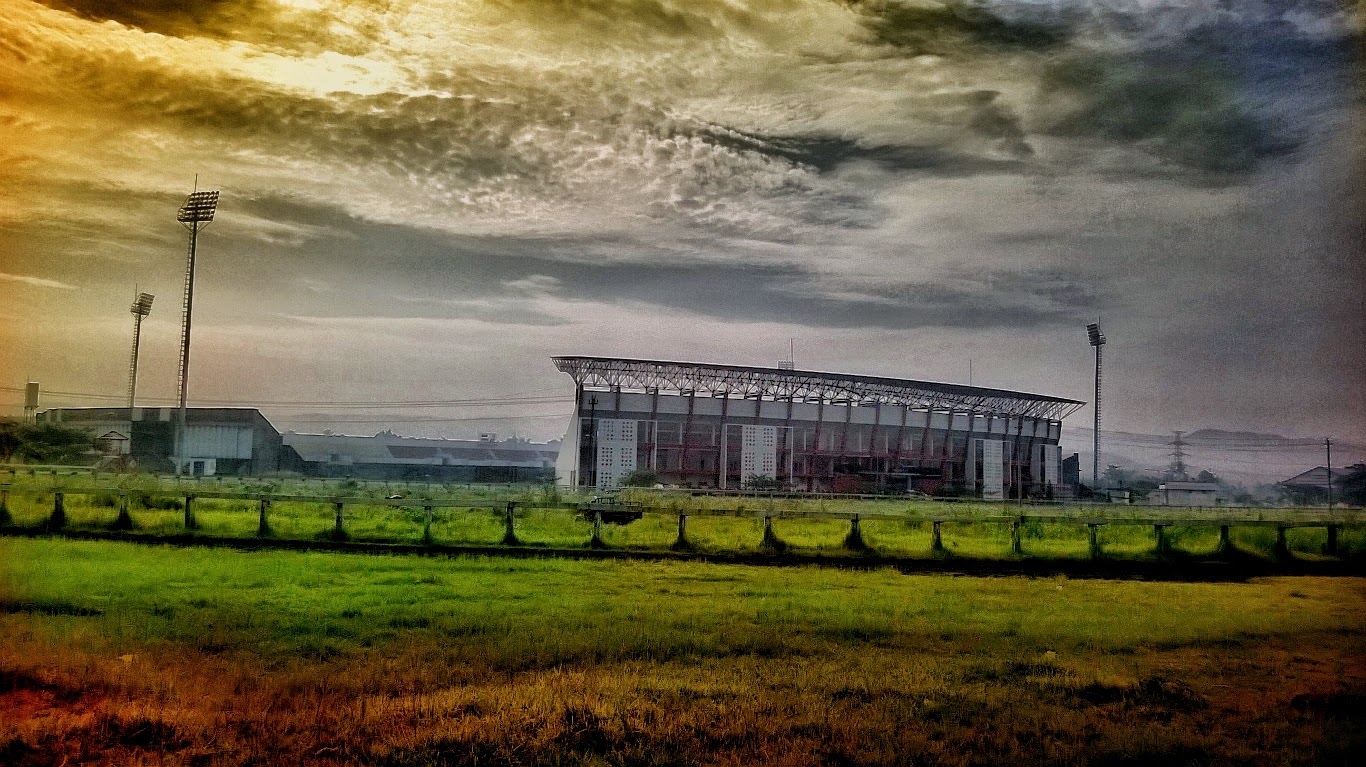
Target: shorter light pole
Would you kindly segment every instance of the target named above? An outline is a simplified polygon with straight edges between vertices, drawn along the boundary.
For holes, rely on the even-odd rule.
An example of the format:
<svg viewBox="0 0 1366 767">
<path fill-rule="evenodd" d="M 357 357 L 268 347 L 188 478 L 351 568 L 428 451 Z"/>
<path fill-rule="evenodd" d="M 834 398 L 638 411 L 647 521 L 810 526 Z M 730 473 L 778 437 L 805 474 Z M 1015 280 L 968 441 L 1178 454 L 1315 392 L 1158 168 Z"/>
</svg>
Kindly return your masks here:
<svg viewBox="0 0 1366 767">
<path fill-rule="evenodd" d="M 1100 331 L 1098 323 L 1087 324 L 1089 343 L 1095 350 L 1094 418 L 1093 437 L 1093 478 L 1094 490 L 1099 491 L 1100 439 L 1101 414 L 1102 348 L 1106 342 L 1106 338 Z"/>
<path fill-rule="evenodd" d="M 1333 499 L 1332 490 L 1333 480 L 1331 454 L 1331 438 L 1325 438 L 1326 458 L 1327 463 L 1326 467 L 1327 479 L 1327 499 L 1329 512 L 1333 507 Z"/>
<path fill-rule="evenodd" d="M 130 364 L 130 377 L 128 395 L 128 404 L 131 422 L 133 417 L 132 413 L 135 406 L 135 396 L 139 354 L 141 320 L 149 315 L 154 296 L 147 293 L 140 293 L 130 308 L 130 312 L 134 315 L 134 333 Z"/>
</svg>

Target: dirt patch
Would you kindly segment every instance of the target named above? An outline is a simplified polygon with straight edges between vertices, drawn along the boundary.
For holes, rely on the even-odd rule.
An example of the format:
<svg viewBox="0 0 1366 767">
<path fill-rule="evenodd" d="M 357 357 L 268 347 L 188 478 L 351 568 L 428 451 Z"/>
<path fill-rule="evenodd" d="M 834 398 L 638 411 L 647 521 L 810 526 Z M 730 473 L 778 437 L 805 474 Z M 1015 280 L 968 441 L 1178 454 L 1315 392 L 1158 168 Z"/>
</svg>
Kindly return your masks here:
<svg viewBox="0 0 1366 767">
<path fill-rule="evenodd" d="M 1366 720 L 1366 693 L 1332 693 L 1330 694 L 1297 694 L 1291 701 L 1291 707 L 1297 711 L 1311 715 L 1337 719 Z"/>
<path fill-rule="evenodd" d="M 85 607 L 64 602 L 50 601 L 22 601 L 0 600 L 0 613 L 15 614 L 21 613 L 60 616 L 90 617 L 102 615 L 103 611 L 93 608 Z"/>
</svg>

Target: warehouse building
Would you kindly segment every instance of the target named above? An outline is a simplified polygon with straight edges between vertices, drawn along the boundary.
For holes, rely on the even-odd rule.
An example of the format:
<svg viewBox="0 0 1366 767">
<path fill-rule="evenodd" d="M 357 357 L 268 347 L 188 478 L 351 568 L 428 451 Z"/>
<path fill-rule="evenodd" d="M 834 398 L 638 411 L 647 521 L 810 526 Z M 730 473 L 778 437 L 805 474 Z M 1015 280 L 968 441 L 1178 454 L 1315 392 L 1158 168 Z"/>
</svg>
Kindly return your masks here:
<svg viewBox="0 0 1366 767">
<path fill-rule="evenodd" d="M 1149 505 L 1199 507 L 1215 506 L 1219 504 L 1218 494 L 1220 489 L 1216 483 L 1180 481 L 1170 481 L 1160 485 L 1148 494 L 1146 500 Z"/>
<path fill-rule="evenodd" d="M 577 356 L 553 358 L 554 364 L 575 382 L 575 409 L 556 463 L 557 482 L 572 487 L 612 488 L 636 469 L 654 470 L 665 484 L 699 488 L 738 489 L 759 484 L 803 491 L 840 492 L 922 491 L 933 495 L 968 495 L 990 499 L 1047 495 L 1059 483 L 1061 419 L 1084 404 L 1074 400 L 990 388 L 787 369 Z"/>
<path fill-rule="evenodd" d="M 552 479 L 559 446 L 557 442 L 539 443 L 517 438 L 499 440 L 496 434 L 486 434 L 476 440 L 421 438 L 400 436 L 388 430 L 371 436 L 286 433 L 282 437 L 286 447 L 296 452 L 302 462 L 303 471 L 310 476 L 422 481 L 495 483 L 500 482 L 547 482 Z"/>
<path fill-rule="evenodd" d="M 258 410 L 251 408 L 197 408 L 186 410 L 186 453 L 189 465 L 187 473 L 198 475 L 271 475 L 280 469 L 282 444 L 281 435 Z M 169 473 L 175 471 L 175 446 L 178 409 L 173 407 L 100 408 L 51 408 L 38 416 L 42 421 L 83 428 L 91 432 L 108 456 L 122 458 L 147 471 Z"/>
<path fill-rule="evenodd" d="M 281 433 L 258 410 L 251 408 L 217 408 L 193 407 L 186 410 L 188 473 L 197 476 L 227 475 L 258 476 L 286 473 L 317 477 L 340 477 L 361 479 L 491 483 L 551 481 L 559 443 L 536 443 L 517 438 L 499 440 L 496 434 L 487 434 L 478 439 L 435 439 L 401 436 L 387 430 L 371 436 Z M 57 408 L 41 413 L 39 420 L 83 428 L 97 440 L 106 466 L 122 465 L 156 473 L 174 473 L 177 407 Z"/>
</svg>

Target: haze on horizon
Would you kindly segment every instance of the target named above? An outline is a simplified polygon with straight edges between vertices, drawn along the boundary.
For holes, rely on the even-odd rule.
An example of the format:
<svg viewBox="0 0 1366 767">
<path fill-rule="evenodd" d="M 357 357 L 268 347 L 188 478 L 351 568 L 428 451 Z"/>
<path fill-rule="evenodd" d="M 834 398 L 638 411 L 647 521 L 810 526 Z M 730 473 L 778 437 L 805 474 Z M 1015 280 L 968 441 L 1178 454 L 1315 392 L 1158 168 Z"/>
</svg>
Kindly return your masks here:
<svg viewBox="0 0 1366 767">
<path fill-rule="evenodd" d="M 797 368 L 946 381 L 979 384 L 1091 401 L 1092 357 L 1083 326 L 1100 315 L 1107 337 L 1105 427 L 1140 432 L 1214 428 L 1366 441 L 1366 316 L 1360 5 L 1332 0 L 1205 2 L 1178 0 L 757 0 L 468 0 L 198 0 L 0 0 L 0 379 L 6 416 L 17 414 L 27 377 L 51 391 L 104 394 L 109 400 L 46 396 L 44 406 L 114 404 L 125 394 L 134 287 L 158 296 L 144 330 L 138 395 L 155 405 L 174 399 L 185 237 L 174 213 L 194 184 L 223 191 L 218 217 L 201 238 L 191 377 L 191 402 L 316 403 L 262 407 L 281 428 L 372 433 L 388 425 L 406 434 L 468 436 L 490 426 L 544 440 L 561 436 L 572 386 L 548 357 L 586 354 L 772 366 L 795 339 Z M 511 405 L 414 409 L 398 403 L 505 398 Z M 396 403 L 393 408 L 337 408 L 336 402 Z M 1067 419 L 1069 428 L 1090 425 L 1090 407 Z"/>
</svg>

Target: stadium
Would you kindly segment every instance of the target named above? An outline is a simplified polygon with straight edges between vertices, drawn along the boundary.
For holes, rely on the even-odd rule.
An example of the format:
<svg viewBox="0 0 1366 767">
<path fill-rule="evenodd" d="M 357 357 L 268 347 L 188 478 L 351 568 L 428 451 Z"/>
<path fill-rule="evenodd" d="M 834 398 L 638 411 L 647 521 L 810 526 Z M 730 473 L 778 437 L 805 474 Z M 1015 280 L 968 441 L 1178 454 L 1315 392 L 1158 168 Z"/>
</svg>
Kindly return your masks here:
<svg viewBox="0 0 1366 767">
<path fill-rule="evenodd" d="M 923 492 L 933 495 L 969 495 L 983 498 L 1048 497 L 1059 484 L 1061 420 L 1085 404 L 1074 400 L 998 389 L 900 379 L 787 369 L 564 355 L 552 358 L 555 366 L 575 381 L 575 408 L 555 466 L 559 482 L 570 487 L 615 488 L 626 475 L 645 468 L 658 474 L 660 483 L 695 488 L 735 489 L 762 487 L 814 492 Z"/>
</svg>

